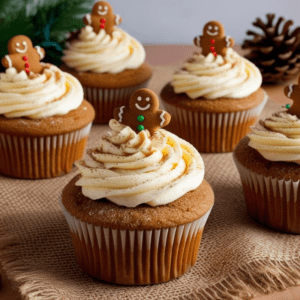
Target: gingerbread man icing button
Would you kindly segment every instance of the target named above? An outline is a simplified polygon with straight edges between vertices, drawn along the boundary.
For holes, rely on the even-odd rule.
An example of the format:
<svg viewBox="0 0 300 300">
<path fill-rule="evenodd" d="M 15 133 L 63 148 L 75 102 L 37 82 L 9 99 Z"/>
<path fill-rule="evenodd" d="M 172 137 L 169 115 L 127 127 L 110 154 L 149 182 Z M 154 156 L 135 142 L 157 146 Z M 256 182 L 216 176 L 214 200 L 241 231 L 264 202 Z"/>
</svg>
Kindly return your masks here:
<svg viewBox="0 0 300 300">
<path fill-rule="evenodd" d="M 105 1 L 99 1 L 94 4 L 91 14 L 87 14 L 83 19 L 83 21 L 85 25 L 89 25 L 93 27 L 94 32 L 98 34 L 101 29 L 105 30 L 107 34 L 111 35 L 114 30 L 116 25 L 118 25 L 122 22 L 122 18 L 118 15 L 114 15 L 112 6 L 107 2 Z"/>
<path fill-rule="evenodd" d="M 129 103 L 129 108 L 123 106 L 114 110 L 114 118 L 119 122 L 125 125 L 129 126 L 137 133 L 143 130 L 148 130 L 150 133 L 152 135 L 162 127 L 164 127 L 168 125 L 171 119 L 170 114 L 165 111 L 159 109 L 159 100 L 156 94 L 152 91 L 148 89 L 144 88 L 136 91 L 132 94 Z"/>
<path fill-rule="evenodd" d="M 228 48 L 232 47 L 234 44 L 234 39 L 228 36 L 225 36 L 225 31 L 223 26 L 220 22 L 216 21 L 211 21 L 206 23 L 203 29 L 203 35 L 194 38 L 194 44 L 197 46 L 202 48 L 202 54 L 206 57 L 209 53 L 213 53 L 215 56 L 218 55 L 225 56 Z"/>
<path fill-rule="evenodd" d="M 43 67 L 40 62 L 45 56 L 45 52 L 43 48 L 39 47 L 40 46 L 33 47 L 32 41 L 26 36 L 22 35 L 18 35 L 11 38 L 8 43 L 8 49 L 9 55 L 6 55 L 1 61 L 2 65 L 6 68 L 12 67 L 16 68 L 17 72 L 26 71 L 27 75 L 29 72 L 38 73 L 42 73 Z"/>
<path fill-rule="evenodd" d="M 290 84 L 290 85 L 285 87 L 284 90 L 285 95 L 293 100 L 293 103 L 291 107 L 288 103 L 288 105 L 286 105 L 286 108 L 288 108 L 287 113 L 288 113 L 292 115 L 296 115 L 299 119 L 300 117 L 300 75 L 298 78 L 298 85 L 296 85 Z"/>
</svg>

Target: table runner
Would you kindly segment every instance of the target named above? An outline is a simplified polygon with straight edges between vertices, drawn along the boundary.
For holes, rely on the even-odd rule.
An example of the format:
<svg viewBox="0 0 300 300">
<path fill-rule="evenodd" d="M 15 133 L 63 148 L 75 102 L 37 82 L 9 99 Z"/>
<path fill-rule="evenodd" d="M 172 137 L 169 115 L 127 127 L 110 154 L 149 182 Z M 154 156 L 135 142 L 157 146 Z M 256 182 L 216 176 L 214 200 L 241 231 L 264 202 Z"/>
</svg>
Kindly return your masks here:
<svg viewBox="0 0 300 300">
<path fill-rule="evenodd" d="M 205 228 L 196 265 L 187 273 L 181 277 L 163 284 L 136 287 L 120 286 L 103 283 L 83 273 L 76 263 L 67 223 L 59 207 L 59 196 L 63 188 L 78 172 L 75 167 L 70 174 L 57 178 L 42 180 L 19 180 L 0 176 L 0 262 L 7 276 L 13 283 L 18 285 L 24 299 L 63 300 L 126 299 L 130 300 L 147 299 L 205 299 L 209 300 L 222 299 L 250 299 L 257 293 L 269 293 L 287 288 L 294 285 L 300 285 L 300 239 L 298 235 L 283 234 L 267 228 L 253 221 L 247 214 L 240 179 L 232 158 L 232 152 L 223 154 L 202 154 L 205 165 L 205 178 L 212 186 L 215 193 L 215 204 Z M 149 87 L 158 93 L 164 84 L 168 82 L 176 66 L 156 66 Z M 108 129 L 108 126 L 94 125 L 87 146 L 96 146 L 101 133 Z M 278 109 L 278 105 L 269 100 L 262 116 L 263 117 Z"/>
</svg>

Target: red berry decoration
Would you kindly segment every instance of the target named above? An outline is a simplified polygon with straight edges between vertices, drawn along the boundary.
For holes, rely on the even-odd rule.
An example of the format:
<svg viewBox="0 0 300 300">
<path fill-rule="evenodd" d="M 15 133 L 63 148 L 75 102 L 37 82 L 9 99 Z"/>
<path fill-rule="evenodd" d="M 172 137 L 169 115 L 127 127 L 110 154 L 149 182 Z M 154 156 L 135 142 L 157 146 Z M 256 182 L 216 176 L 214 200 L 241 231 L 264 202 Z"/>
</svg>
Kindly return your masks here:
<svg viewBox="0 0 300 300">
<path fill-rule="evenodd" d="M 105 28 L 105 23 L 106 21 L 103 17 L 100 21 L 101 25 L 100 23 L 100 28 L 103 29 Z"/>
</svg>

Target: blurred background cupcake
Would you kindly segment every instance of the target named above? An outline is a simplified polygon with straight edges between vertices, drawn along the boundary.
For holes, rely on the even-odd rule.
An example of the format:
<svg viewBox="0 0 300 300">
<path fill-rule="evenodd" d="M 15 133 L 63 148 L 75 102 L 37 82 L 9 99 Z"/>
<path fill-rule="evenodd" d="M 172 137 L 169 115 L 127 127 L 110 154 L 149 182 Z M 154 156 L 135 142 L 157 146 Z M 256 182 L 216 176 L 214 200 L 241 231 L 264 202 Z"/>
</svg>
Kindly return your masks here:
<svg viewBox="0 0 300 300">
<path fill-rule="evenodd" d="M 113 13 L 113 8 L 108 2 L 102 1 L 98 1 L 93 6 L 92 13 L 85 16 L 83 20 L 86 26 L 72 35 L 62 58 L 63 64 L 60 69 L 68 72 L 77 78 L 83 86 L 86 99 L 92 104 L 96 112 L 96 116 L 94 122 L 100 124 L 107 124 L 112 117 L 114 108 L 120 106 L 127 105 L 131 94 L 138 89 L 147 86 L 148 82 L 152 75 L 152 71 L 149 65 L 145 61 L 145 51 L 141 43 L 124 31 L 116 26 L 123 22 L 121 17 Z"/>
<path fill-rule="evenodd" d="M 201 152 L 228 152 L 233 150 L 240 139 L 248 133 L 251 125 L 255 124 L 267 100 L 266 93 L 261 89 L 262 77 L 257 67 L 247 60 L 238 55 L 232 48 L 234 40 L 225 34 L 223 25 L 216 21 L 210 21 L 204 26 L 203 35 L 195 38 L 194 43 L 203 49 L 201 54 L 195 53 L 173 77 L 172 81 L 165 86 L 160 94 L 166 108 L 173 116 L 172 121 L 167 129 L 191 143 Z"/>
<path fill-rule="evenodd" d="M 40 46 L 33 47 L 31 40 L 27 36 L 19 35 L 10 39 L 8 43 L 8 54 L 0 61 L 6 69 L 0 76 L 0 173 L 12 177 L 36 179 L 54 177 L 70 171 L 75 161 L 82 158 L 94 115 L 94 109 L 88 102 L 83 99 L 83 90 L 78 80 L 71 75 L 63 72 L 52 64 L 39 63 L 46 53 Z"/>
<path fill-rule="evenodd" d="M 158 99 L 154 92 L 147 89 L 135 91 L 130 100 L 129 108 L 118 109 L 114 112 L 118 120 L 111 120 L 109 124 L 112 130 L 101 138 L 99 146 L 88 150 L 85 159 L 76 164 L 81 173 L 71 180 L 63 190 L 61 206 L 70 228 L 76 259 L 79 265 L 85 272 L 106 282 L 129 285 L 153 284 L 168 281 L 181 275 L 190 269 L 196 262 L 203 229 L 214 202 L 214 195 L 210 186 L 204 179 L 204 166 L 201 156 L 193 146 L 169 132 L 159 128 L 168 124 L 170 117 L 168 113 L 158 110 Z M 149 107 L 142 111 L 136 108 L 135 104 L 142 108 Z M 164 122 L 158 117 L 162 115 Z"/>
<path fill-rule="evenodd" d="M 287 105 L 288 110 L 275 113 L 269 118 L 262 120 L 255 126 L 251 128 L 251 133 L 240 141 L 234 152 L 234 159 L 240 175 L 243 186 L 245 198 L 249 215 L 262 224 L 284 232 L 300 234 L 300 189 L 299 189 L 300 177 L 300 89 L 299 85 L 289 85 L 284 90 L 285 94 L 294 101 L 292 107 Z M 300 85 L 300 76 L 298 82 Z"/>
</svg>

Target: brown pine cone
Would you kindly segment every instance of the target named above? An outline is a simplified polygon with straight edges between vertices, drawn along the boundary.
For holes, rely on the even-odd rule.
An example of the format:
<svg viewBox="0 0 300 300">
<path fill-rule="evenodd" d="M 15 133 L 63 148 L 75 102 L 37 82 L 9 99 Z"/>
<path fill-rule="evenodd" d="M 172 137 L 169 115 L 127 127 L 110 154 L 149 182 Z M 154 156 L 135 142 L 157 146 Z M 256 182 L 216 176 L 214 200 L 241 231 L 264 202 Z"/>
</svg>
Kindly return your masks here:
<svg viewBox="0 0 300 300">
<path fill-rule="evenodd" d="M 264 32 L 260 34 L 250 30 L 246 32 L 248 36 L 253 36 L 252 40 L 245 39 L 241 48 L 251 50 L 245 57 L 254 63 L 261 71 L 263 78 L 263 82 L 268 82 L 272 83 L 289 80 L 296 76 L 300 71 L 300 27 L 298 27 L 291 32 L 290 33 L 290 28 L 293 24 L 293 20 L 288 20 L 283 25 L 281 32 L 279 32 L 279 26 L 285 19 L 281 16 L 273 26 L 273 21 L 275 17 L 275 14 L 266 14 L 267 22 L 265 23 L 258 17 L 255 22 L 251 23 L 256 27 L 259 28 Z"/>
</svg>

